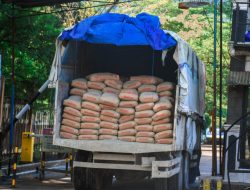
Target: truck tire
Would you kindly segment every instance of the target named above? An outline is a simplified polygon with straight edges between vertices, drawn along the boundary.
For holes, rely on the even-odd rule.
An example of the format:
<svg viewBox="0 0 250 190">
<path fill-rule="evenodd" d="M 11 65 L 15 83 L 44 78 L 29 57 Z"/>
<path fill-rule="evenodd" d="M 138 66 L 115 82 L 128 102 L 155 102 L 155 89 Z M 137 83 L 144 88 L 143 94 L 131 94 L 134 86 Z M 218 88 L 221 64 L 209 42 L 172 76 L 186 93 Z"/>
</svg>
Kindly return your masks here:
<svg viewBox="0 0 250 190">
<path fill-rule="evenodd" d="M 112 173 L 106 170 L 93 169 L 89 168 L 75 167 L 74 170 L 73 177 L 73 181 L 75 190 L 100 190 L 108 188 L 112 186 L 112 181 L 113 177 Z M 78 161 L 87 162 L 87 161 L 91 162 L 92 160 L 92 155 L 90 152 L 84 151 L 78 151 L 76 154 L 75 160 Z"/>
<path fill-rule="evenodd" d="M 175 175 L 169 178 L 162 178 L 154 179 L 154 190 L 178 190 L 176 189 L 180 190 L 178 188 L 178 175 Z"/>
<path fill-rule="evenodd" d="M 80 190 L 84 189 L 85 190 L 89 190 L 87 178 L 87 173 L 88 173 L 86 168 L 78 167 L 74 167 L 73 170 L 73 179 L 74 189 L 76 190 Z M 75 157 L 75 161 L 87 161 L 89 157 L 89 152 L 79 150 L 76 154 Z"/>
</svg>

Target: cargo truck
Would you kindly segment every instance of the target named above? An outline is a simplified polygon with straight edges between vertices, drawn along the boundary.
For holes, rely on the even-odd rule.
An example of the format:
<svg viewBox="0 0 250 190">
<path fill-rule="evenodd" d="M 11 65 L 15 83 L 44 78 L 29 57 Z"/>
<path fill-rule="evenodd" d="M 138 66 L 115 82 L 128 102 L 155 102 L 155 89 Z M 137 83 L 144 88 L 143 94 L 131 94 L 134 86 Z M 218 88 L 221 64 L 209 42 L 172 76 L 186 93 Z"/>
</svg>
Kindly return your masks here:
<svg viewBox="0 0 250 190">
<path fill-rule="evenodd" d="M 51 87 L 56 87 L 55 100 L 55 114 L 53 144 L 74 149 L 76 153 L 73 164 L 74 185 L 75 189 L 106 189 L 116 182 L 121 182 L 143 180 L 150 180 L 154 182 L 156 190 L 177 189 L 189 189 L 189 183 L 194 181 L 195 176 L 199 175 L 200 139 L 203 122 L 205 90 L 205 69 L 204 65 L 187 43 L 176 34 L 169 31 L 163 31 L 159 26 L 159 21 L 157 17 L 142 13 L 135 18 L 119 14 L 105 14 L 92 17 L 82 21 L 71 28 L 63 30 L 56 42 L 56 51 L 50 75 Z M 176 84 L 175 102 L 173 122 L 173 144 L 154 144 L 122 141 L 116 140 L 77 140 L 61 138 L 59 134 L 63 105 L 63 101 L 68 95 L 70 83 L 73 79 L 86 76 L 90 73 L 106 72 L 115 73 L 125 77 L 140 75 L 153 75 Z"/>
</svg>

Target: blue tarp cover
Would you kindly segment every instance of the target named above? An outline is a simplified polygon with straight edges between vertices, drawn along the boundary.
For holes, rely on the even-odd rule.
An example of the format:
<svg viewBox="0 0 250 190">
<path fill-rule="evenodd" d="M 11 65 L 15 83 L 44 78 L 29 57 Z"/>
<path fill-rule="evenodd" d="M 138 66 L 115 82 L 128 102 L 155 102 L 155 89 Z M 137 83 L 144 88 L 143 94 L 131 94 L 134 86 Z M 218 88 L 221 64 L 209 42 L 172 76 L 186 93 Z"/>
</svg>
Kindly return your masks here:
<svg viewBox="0 0 250 190">
<path fill-rule="evenodd" d="M 160 22 L 158 17 L 144 13 L 139 14 L 135 17 L 129 17 L 128 15 L 111 13 L 108 13 L 90 17 L 80 22 L 69 29 L 64 30 L 59 37 L 60 40 L 80 40 L 85 41 L 90 43 L 107 44 L 113 44 L 118 46 L 133 45 L 149 45 L 155 50 L 163 50 L 168 49 L 176 45 L 176 42 L 173 37 L 163 31 L 160 27 Z"/>
</svg>

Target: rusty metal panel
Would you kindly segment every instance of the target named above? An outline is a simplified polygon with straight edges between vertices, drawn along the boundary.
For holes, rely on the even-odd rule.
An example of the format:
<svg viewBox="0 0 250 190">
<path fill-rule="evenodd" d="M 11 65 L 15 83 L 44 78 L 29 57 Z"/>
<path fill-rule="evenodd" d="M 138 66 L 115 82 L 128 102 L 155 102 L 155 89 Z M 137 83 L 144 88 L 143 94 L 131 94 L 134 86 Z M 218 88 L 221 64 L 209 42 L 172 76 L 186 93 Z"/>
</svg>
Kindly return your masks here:
<svg viewBox="0 0 250 190">
<path fill-rule="evenodd" d="M 243 85 L 250 86 L 250 72 L 243 72 L 235 71 L 231 71 L 229 72 L 228 81 L 228 85 Z"/>
</svg>

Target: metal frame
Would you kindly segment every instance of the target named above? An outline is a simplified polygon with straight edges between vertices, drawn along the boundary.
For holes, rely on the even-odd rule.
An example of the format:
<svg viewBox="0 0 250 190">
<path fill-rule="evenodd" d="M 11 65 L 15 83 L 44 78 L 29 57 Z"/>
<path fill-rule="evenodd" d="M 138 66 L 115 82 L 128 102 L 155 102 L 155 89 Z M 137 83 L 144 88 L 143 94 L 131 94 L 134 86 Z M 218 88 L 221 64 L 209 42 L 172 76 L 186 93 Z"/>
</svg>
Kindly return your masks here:
<svg viewBox="0 0 250 190">
<path fill-rule="evenodd" d="M 168 178 L 173 176 L 181 171 L 181 155 L 178 157 L 168 160 L 161 161 L 157 161 L 156 162 L 155 157 L 140 157 L 142 161 L 141 164 L 136 163 L 136 155 L 128 154 L 119 154 L 99 153 L 94 153 L 93 156 L 93 162 L 74 161 L 73 166 L 74 167 L 92 168 L 99 169 L 123 170 L 144 171 L 152 172 L 151 173 L 151 177 L 154 178 Z M 106 161 L 115 161 L 118 163 L 111 163 Z M 145 164 L 145 160 L 147 160 L 148 164 Z M 127 163 L 131 161 L 131 164 Z"/>
</svg>

